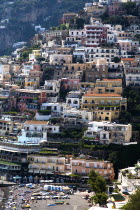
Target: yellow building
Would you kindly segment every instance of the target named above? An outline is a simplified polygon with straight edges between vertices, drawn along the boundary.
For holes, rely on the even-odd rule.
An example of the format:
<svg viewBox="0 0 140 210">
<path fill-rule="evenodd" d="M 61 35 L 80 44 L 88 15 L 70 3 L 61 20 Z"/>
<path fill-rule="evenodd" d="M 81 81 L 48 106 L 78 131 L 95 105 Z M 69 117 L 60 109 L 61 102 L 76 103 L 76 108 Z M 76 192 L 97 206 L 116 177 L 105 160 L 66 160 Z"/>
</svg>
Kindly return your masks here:
<svg viewBox="0 0 140 210">
<path fill-rule="evenodd" d="M 122 97 L 121 95 L 117 94 L 100 94 L 88 93 L 84 95 L 83 94 L 81 106 L 82 109 L 93 110 L 94 116 L 94 120 L 102 120 L 111 121 L 115 119 L 119 118 L 119 114 L 121 110 L 124 110 L 124 112 L 127 108 L 127 99 Z"/>
<path fill-rule="evenodd" d="M 25 87 L 28 87 L 26 88 L 31 87 L 39 87 L 40 81 L 40 77 L 33 76 L 35 77 L 31 76 L 33 77 L 29 76 L 26 76 L 25 81 Z"/>
<path fill-rule="evenodd" d="M 22 129 L 22 123 L 14 122 L 12 121 L 0 120 L 0 135 L 8 135 L 12 133 L 15 133 L 15 136 L 17 132 L 18 134 L 18 131 Z"/>
<path fill-rule="evenodd" d="M 104 94 L 104 93 L 108 94 L 112 93 L 121 95 L 122 93 L 122 79 L 107 79 L 99 80 L 97 79 L 95 84 L 95 88 L 94 89 L 91 93 L 97 93 L 97 94 L 99 93 Z"/>
<path fill-rule="evenodd" d="M 0 74 L 0 83 L 9 82 L 10 82 L 11 78 L 11 76 L 8 72 L 7 74 Z"/>
<path fill-rule="evenodd" d="M 32 54 L 35 56 L 41 56 L 41 51 L 39 50 L 32 50 Z"/>
<path fill-rule="evenodd" d="M 93 90 L 94 86 L 95 88 L 95 83 L 91 82 L 80 82 L 80 90 L 84 92 L 89 90 Z"/>
<path fill-rule="evenodd" d="M 95 3 L 90 6 L 84 8 L 84 9 L 88 16 L 95 16 L 93 17 L 98 16 L 96 17 L 100 16 L 105 13 L 106 9 L 106 6 L 104 5 L 100 5 L 97 3 Z"/>
<path fill-rule="evenodd" d="M 35 155 L 29 155 L 28 158 L 29 163 L 28 170 L 29 168 L 29 173 L 36 174 L 53 174 L 55 173 L 60 174 L 65 172 L 65 157 L 51 156 Z"/>
<path fill-rule="evenodd" d="M 63 69 L 64 71 L 63 75 L 65 78 L 74 79 L 80 79 L 81 81 L 83 74 L 83 70 L 87 69 L 86 68 L 86 64 L 75 63 L 71 63 L 69 64 L 64 64 L 63 67 L 64 65 Z"/>
</svg>

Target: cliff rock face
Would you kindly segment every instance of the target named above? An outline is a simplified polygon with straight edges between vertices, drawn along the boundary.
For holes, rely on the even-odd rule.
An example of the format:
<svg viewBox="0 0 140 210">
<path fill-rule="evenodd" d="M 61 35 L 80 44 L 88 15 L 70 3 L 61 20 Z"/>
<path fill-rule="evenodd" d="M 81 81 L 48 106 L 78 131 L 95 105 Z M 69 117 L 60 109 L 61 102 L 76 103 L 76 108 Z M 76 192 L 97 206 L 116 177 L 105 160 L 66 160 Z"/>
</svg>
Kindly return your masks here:
<svg viewBox="0 0 140 210">
<path fill-rule="evenodd" d="M 56 25 L 55 26 L 59 24 L 59 20 L 63 13 L 68 12 L 76 12 L 83 8 L 84 4 L 87 0 L 15 0 L 11 1 L 7 0 L 0 0 L 0 51 L 0 55 L 7 54 L 9 54 L 10 50 L 12 50 L 12 47 L 15 42 L 23 41 L 27 41 L 31 39 L 34 35 L 35 34 L 34 25 L 38 25 L 39 24 L 43 27 L 48 28 L 54 25 Z"/>
</svg>

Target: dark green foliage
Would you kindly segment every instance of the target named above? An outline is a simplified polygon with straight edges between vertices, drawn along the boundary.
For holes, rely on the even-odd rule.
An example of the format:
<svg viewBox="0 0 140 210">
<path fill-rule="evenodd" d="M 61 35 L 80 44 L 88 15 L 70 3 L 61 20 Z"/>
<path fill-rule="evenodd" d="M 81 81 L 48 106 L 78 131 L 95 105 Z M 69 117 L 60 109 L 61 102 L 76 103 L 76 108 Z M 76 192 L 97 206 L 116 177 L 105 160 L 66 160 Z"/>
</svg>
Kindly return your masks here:
<svg viewBox="0 0 140 210">
<path fill-rule="evenodd" d="M 122 16 L 112 16 L 108 17 L 107 15 L 103 15 L 102 18 L 103 23 L 108 24 L 117 25 L 118 24 L 123 26 L 124 27 L 128 26 L 129 24 L 127 20 Z"/>
<path fill-rule="evenodd" d="M 130 87 L 126 87 L 123 91 L 123 96 L 127 98 L 127 112 L 121 112 L 119 121 L 121 122 L 119 123 L 131 123 L 133 126 L 133 130 L 139 131 L 140 129 L 140 105 L 139 107 L 140 101 L 140 93 L 139 95 L 140 88 L 136 87 L 138 88 Z"/>
<path fill-rule="evenodd" d="M 38 113 L 44 115 L 50 115 L 51 114 L 51 110 L 38 110 Z"/>
<path fill-rule="evenodd" d="M 132 15 L 137 16 L 138 14 L 138 10 L 135 2 L 126 2 L 128 3 L 124 3 L 124 9 L 126 10 L 127 14 L 128 15 Z"/>
<path fill-rule="evenodd" d="M 96 193 L 105 193 L 107 189 L 106 183 L 105 179 L 93 170 L 91 172 L 90 170 L 89 177 L 88 183 L 90 184 L 90 187 L 92 190 L 93 191 Z"/>
<path fill-rule="evenodd" d="M 108 197 L 106 193 L 102 192 L 103 193 L 98 193 L 94 196 L 92 196 L 92 200 L 93 200 L 95 204 L 104 205 L 105 205 Z"/>
</svg>

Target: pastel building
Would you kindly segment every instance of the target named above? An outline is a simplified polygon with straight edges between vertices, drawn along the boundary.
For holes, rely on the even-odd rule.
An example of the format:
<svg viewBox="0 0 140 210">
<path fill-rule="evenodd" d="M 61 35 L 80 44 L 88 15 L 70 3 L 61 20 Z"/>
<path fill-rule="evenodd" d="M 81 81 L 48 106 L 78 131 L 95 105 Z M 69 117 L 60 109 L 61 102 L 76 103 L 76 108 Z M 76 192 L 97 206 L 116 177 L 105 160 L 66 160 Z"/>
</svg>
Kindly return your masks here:
<svg viewBox="0 0 140 210">
<path fill-rule="evenodd" d="M 88 129 L 85 131 L 84 136 L 86 137 L 90 137 L 94 139 L 94 140 L 103 144 L 116 143 L 120 144 L 125 143 L 127 143 L 131 141 L 132 135 L 132 125 L 130 124 L 125 125 L 123 124 L 112 123 L 104 121 L 100 122 L 94 121 L 88 123 Z"/>
<path fill-rule="evenodd" d="M 107 161 L 90 160 L 83 159 L 77 158 L 72 158 L 71 161 L 71 173 L 74 174 L 85 176 L 89 176 L 88 175 L 92 169 L 93 170 L 94 170 L 106 179 L 113 180 L 114 180 L 115 173 L 114 172 L 113 164 Z"/>
<path fill-rule="evenodd" d="M 49 174 L 61 174 L 65 173 L 65 157 L 51 156 L 34 155 L 28 155 L 29 166 L 28 167 L 29 173 L 36 174 L 43 174 L 41 175 L 46 174 L 46 175 Z"/>
</svg>

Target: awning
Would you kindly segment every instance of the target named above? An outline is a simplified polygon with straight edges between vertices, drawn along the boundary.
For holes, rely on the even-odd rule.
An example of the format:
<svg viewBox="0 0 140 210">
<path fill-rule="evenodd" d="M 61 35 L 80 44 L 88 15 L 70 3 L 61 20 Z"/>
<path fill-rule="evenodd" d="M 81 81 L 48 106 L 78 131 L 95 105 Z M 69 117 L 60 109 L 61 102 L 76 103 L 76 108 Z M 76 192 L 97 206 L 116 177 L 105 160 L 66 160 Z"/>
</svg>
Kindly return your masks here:
<svg viewBox="0 0 140 210">
<path fill-rule="evenodd" d="M 54 172 L 47 171 L 46 174 L 54 174 Z"/>
<path fill-rule="evenodd" d="M 39 170 L 35 169 L 37 170 L 34 170 L 34 173 L 39 173 Z"/>
<path fill-rule="evenodd" d="M 15 177 L 12 178 L 14 179 L 19 179 L 23 178 L 19 176 L 15 176 Z"/>
<path fill-rule="evenodd" d="M 40 170 L 41 175 L 42 174 L 45 174 L 46 172 L 46 170 Z"/>
</svg>

